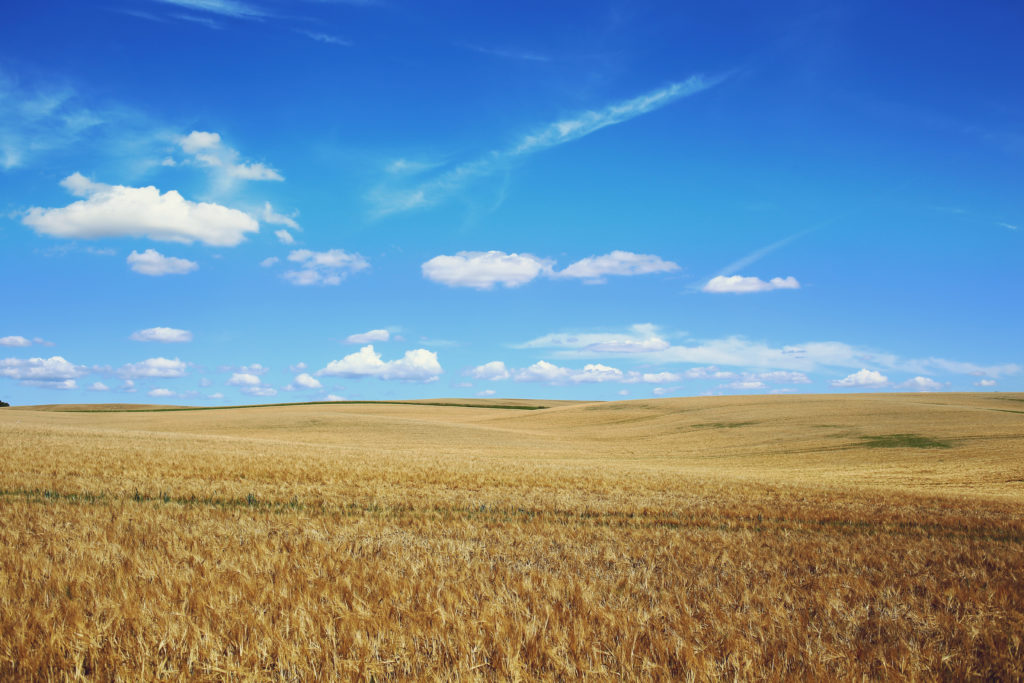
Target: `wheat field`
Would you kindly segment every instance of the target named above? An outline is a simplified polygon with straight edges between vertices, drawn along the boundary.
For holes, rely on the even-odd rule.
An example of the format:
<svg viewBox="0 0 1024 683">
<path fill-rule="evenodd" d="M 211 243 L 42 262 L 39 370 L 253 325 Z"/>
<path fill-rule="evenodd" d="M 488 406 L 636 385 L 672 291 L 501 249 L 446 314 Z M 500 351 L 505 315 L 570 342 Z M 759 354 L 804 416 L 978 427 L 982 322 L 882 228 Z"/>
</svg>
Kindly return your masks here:
<svg viewBox="0 0 1024 683">
<path fill-rule="evenodd" d="M 446 400 L 418 403 L 289 405 L 210 410 L 162 410 L 152 407 L 46 406 L 0 409 L 0 680 L 562 680 L 572 678 L 677 680 L 1022 679 L 1024 671 L 1024 394 L 878 394 L 874 395 L 687 398 L 600 403 Z"/>
</svg>

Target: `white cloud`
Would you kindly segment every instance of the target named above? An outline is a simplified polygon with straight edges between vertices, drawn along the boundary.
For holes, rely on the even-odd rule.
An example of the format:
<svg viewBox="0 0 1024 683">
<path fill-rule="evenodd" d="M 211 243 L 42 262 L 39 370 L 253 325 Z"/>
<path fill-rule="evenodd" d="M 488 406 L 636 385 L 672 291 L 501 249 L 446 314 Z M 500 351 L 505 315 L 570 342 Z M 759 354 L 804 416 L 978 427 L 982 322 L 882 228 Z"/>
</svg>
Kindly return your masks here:
<svg viewBox="0 0 1024 683">
<path fill-rule="evenodd" d="M 149 396 L 161 398 L 174 397 L 177 395 L 174 391 L 164 388 L 156 388 L 148 392 Z"/>
<path fill-rule="evenodd" d="M 640 376 L 640 381 L 647 383 L 655 383 L 653 384 L 676 382 L 681 381 L 682 377 L 680 374 L 668 372 L 661 372 L 657 373 L 642 373 Z"/>
<path fill-rule="evenodd" d="M 294 383 L 302 387 L 310 389 L 321 388 L 322 386 L 319 381 L 308 373 L 301 373 L 294 378 Z"/>
<path fill-rule="evenodd" d="M 515 372 L 514 377 L 515 381 L 524 382 L 539 382 L 556 383 L 566 381 L 572 372 L 567 368 L 561 367 L 542 360 L 535 363 L 529 367 Z"/>
<path fill-rule="evenodd" d="M 134 332 L 129 338 L 135 341 L 146 342 L 180 343 L 191 342 L 194 338 L 190 331 L 180 329 L 165 327 L 153 327 Z"/>
<path fill-rule="evenodd" d="M 658 336 L 656 326 L 649 324 L 639 324 L 631 326 L 630 333 L 584 333 L 578 334 L 558 333 L 545 335 L 517 346 L 516 348 L 547 348 L 568 349 L 592 353 L 640 353 L 658 351 L 669 348 L 670 343 Z"/>
<path fill-rule="evenodd" d="M 1 338 L 0 339 L 0 346 L 15 347 L 26 347 L 31 345 L 32 343 L 30 339 L 20 336 L 6 336 Z"/>
<path fill-rule="evenodd" d="M 586 364 L 581 371 L 555 365 L 546 361 L 541 360 L 527 368 L 513 371 L 513 380 L 520 382 L 542 382 L 552 384 L 562 384 L 569 383 L 573 384 L 588 383 L 621 382 L 628 380 L 626 374 L 620 369 L 601 364 Z"/>
<path fill-rule="evenodd" d="M 757 390 L 766 388 L 766 386 L 763 382 L 754 380 L 741 380 L 725 384 L 720 386 L 720 388 L 728 388 L 740 390 Z"/>
<path fill-rule="evenodd" d="M 267 257 L 261 261 L 259 265 L 264 268 L 273 266 L 281 260 L 277 257 Z"/>
<path fill-rule="evenodd" d="M 270 202 L 266 202 L 260 213 L 260 219 L 265 222 L 270 224 L 283 225 L 292 229 L 299 230 L 300 226 L 292 217 L 275 212 Z"/>
<path fill-rule="evenodd" d="M 240 154 L 235 150 L 223 144 L 220 134 L 213 132 L 193 131 L 179 139 L 179 144 L 183 152 L 192 157 L 192 162 L 198 165 L 215 169 L 221 172 L 229 179 L 276 181 L 285 180 L 278 171 L 261 163 L 239 163 Z"/>
<path fill-rule="evenodd" d="M 672 262 L 666 261 L 655 255 L 633 253 L 619 250 L 615 250 L 606 255 L 584 258 L 555 273 L 557 277 L 582 279 L 589 284 L 597 284 L 605 282 L 605 277 L 609 275 L 631 276 L 679 270 L 679 266 Z"/>
<path fill-rule="evenodd" d="M 421 268 L 424 278 L 452 287 L 470 287 L 482 290 L 488 290 L 499 284 L 509 287 L 517 287 L 532 280 L 541 274 L 549 272 L 553 262 L 547 259 L 542 259 L 529 254 L 509 254 L 499 251 L 477 252 L 462 251 L 454 255 L 439 255 L 422 264 Z"/>
<path fill-rule="evenodd" d="M 812 382 L 804 373 L 798 372 L 776 371 L 758 373 L 750 376 L 759 380 L 774 383 L 789 383 L 804 384 Z"/>
<path fill-rule="evenodd" d="M 508 253 L 493 250 L 485 252 L 462 251 L 452 255 L 439 255 L 422 264 L 421 268 L 424 278 L 452 287 L 470 287 L 482 290 L 488 290 L 499 284 L 509 287 L 518 287 L 540 277 L 583 279 L 588 284 L 599 284 L 605 282 L 606 275 L 638 275 L 676 270 L 679 266 L 653 255 L 635 254 L 631 252 L 615 251 L 605 255 L 589 257 L 576 262 L 561 271 L 553 270 L 554 260 L 527 254 Z"/>
<path fill-rule="evenodd" d="M 381 360 L 380 354 L 376 353 L 372 345 L 368 345 L 340 360 L 331 361 L 327 366 L 316 373 L 318 375 L 357 377 L 373 376 L 383 379 L 393 379 L 428 382 L 436 380 L 443 371 L 437 359 L 437 353 L 424 349 L 407 350 L 401 359 L 386 362 Z"/>
<path fill-rule="evenodd" d="M 686 378 L 691 379 L 731 379 L 737 377 L 736 373 L 720 370 L 715 366 L 690 368 L 683 373 Z"/>
<path fill-rule="evenodd" d="M 1019 226 L 1012 224 L 1003 222 L 999 222 L 996 224 L 1007 229 L 1012 230 L 1017 230 Z"/>
<path fill-rule="evenodd" d="M 704 292 L 715 293 L 733 293 L 737 294 L 763 292 L 779 289 L 800 289 L 799 282 L 791 276 L 785 278 L 775 277 L 767 282 L 756 277 L 746 277 L 738 275 L 724 276 L 719 275 L 709 280 L 702 288 Z"/>
<path fill-rule="evenodd" d="M 242 393 L 249 395 L 261 397 L 266 397 L 275 396 L 278 392 L 274 388 L 260 385 L 262 386 L 248 386 L 241 389 Z"/>
<path fill-rule="evenodd" d="M 255 386 L 261 384 L 261 380 L 256 374 L 244 373 L 233 373 L 231 377 L 227 382 L 228 385 L 237 386 Z"/>
<path fill-rule="evenodd" d="M 582 370 L 571 375 L 570 380 L 574 383 L 601 383 L 611 381 L 617 381 L 621 382 L 625 379 L 625 375 L 620 369 L 601 364 L 586 364 Z"/>
<path fill-rule="evenodd" d="M 286 230 L 281 229 L 274 232 L 280 243 L 286 245 L 292 245 L 295 241 L 293 236 Z"/>
<path fill-rule="evenodd" d="M 390 334 L 388 330 L 384 329 L 375 329 L 367 332 L 352 334 L 347 337 L 345 341 L 348 343 L 365 344 L 375 342 L 387 342 L 390 338 Z"/>
<path fill-rule="evenodd" d="M 830 381 L 832 386 L 841 387 L 878 387 L 888 385 L 888 378 L 879 372 L 865 369 L 861 369 L 855 373 L 851 374 L 844 378 Z"/>
<path fill-rule="evenodd" d="M 493 396 L 496 393 L 495 390 L 490 389 L 486 389 L 481 391 L 477 393 L 477 396 L 485 397 L 489 396 Z"/>
<path fill-rule="evenodd" d="M 661 396 L 671 392 L 673 390 L 670 388 L 660 387 L 656 387 L 652 389 L 652 393 L 657 396 Z"/>
<path fill-rule="evenodd" d="M 302 270 L 288 271 L 283 274 L 284 278 L 293 284 L 302 286 L 311 285 L 337 285 L 351 273 L 359 272 L 369 267 L 369 262 L 358 253 L 348 253 L 343 250 L 337 249 L 321 252 L 317 252 L 303 249 L 293 251 L 288 255 L 288 260 L 299 264 Z"/>
<path fill-rule="evenodd" d="M 991 387 L 997 384 L 996 380 L 990 379 L 983 379 L 973 384 L 976 386 L 987 387 Z"/>
<path fill-rule="evenodd" d="M 89 388 L 90 391 L 109 391 L 109 387 L 101 382 L 97 381 L 92 384 Z"/>
<path fill-rule="evenodd" d="M 269 370 L 269 368 L 259 363 L 254 363 L 252 364 L 239 366 L 237 369 L 239 372 L 260 375 L 266 374 Z"/>
<path fill-rule="evenodd" d="M 60 183 L 73 194 L 86 198 L 61 208 L 30 207 L 21 220 L 40 234 L 72 239 L 93 239 L 109 237 L 133 237 L 190 244 L 196 241 L 212 246 L 235 246 L 245 239 L 246 233 L 258 232 L 259 226 L 256 220 L 243 212 L 214 203 L 189 201 L 176 191 L 161 192 L 152 186 L 138 188 L 94 182 L 75 172 Z"/>
<path fill-rule="evenodd" d="M 0 377 L 5 377 L 19 381 L 23 384 L 48 388 L 67 389 L 73 389 L 77 387 L 74 379 L 88 373 L 87 367 L 75 365 L 59 355 L 48 358 L 31 358 L 27 359 L 9 358 L 0 360 Z"/>
<path fill-rule="evenodd" d="M 605 127 L 623 122 L 652 111 L 680 99 L 703 91 L 721 82 L 723 78 L 709 79 L 696 75 L 684 81 L 674 83 L 629 100 L 616 103 L 595 111 L 583 112 L 575 117 L 554 122 L 522 138 L 511 147 L 492 151 L 475 160 L 459 164 L 416 186 L 400 188 L 379 187 L 368 197 L 375 205 L 376 214 L 383 215 L 410 210 L 436 204 L 463 190 L 469 183 L 505 170 L 516 159 L 581 138 Z"/>
<path fill-rule="evenodd" d="M 224 395 L 220 392 L 216 392 L 216 393 L 211 394 L 210 393 L 209 398 L 214 399 L 223 399 Z"/>
<path fill-rule="evenodd" d="M 510 374 L 503 361 L 492 361 L 476 367 L 469 371 L 468 374 L 473 377 L 478 379 L 494 381 L 508 379 Z"/>
<path fill-rule="evenodd" d="M 171 378 L 184 376 L 187 368 L 186 363 L 177 358 L 171 359 L 160 357 L 156 357 L 132 364 L 126 364 L 119 370 L 120 376 L 131 378 L 141 378 L 145 377 L 156 378 Z"/>
<path fill-rule="evenodd" d="M 985 366 L 933 357 L 910 359 L 902 358 L 894 354 L 856 347 L 837 341 L 808 342 L 777 347 L 736 336 L 672 345 L 659 338 L 653 325 L 633 325 L 632 334 L 614 335 L 633 340 L 647 339 L 653 348 L 645 349 L 633 344 L 618 345 L 604 342 L 609 336 L 563 333 L 549 334 L 519 345 L 515 348 L 551 348 L 554 356 L 561 358 L 598 358 L 629 353 L 647 362 L 661 364 L 681 363 L 696 364 L 709 367 L 692 368 L 684 373 L 689 379 L 737 379 L 737 374 L 719 370 L 715 365 L 769 369 L 773 372 L 792 371 L 801 373 L 829 368 L 856 368 L 872 366 L 908 373 L 932 374 L 937 371 L 995 378 L 1020 372 L 1021 366 L 1012 363 Z M 758 377 L 767 381 L 806 383 L 799 375 L 793 374 L 787 379 L 782 375 Z"/>
<path fill-rule="evenodd" d="M 923 376 L 917 376 L 897 385 L 900 388 L 908 389 L 913 391 L 928 392 L 939 391 L 943 389 L 943 385 L 937 381 Z"/>
<path fill-rule="evenodd" d="M 344 397 L 333 394 L 329 394 L 323 399 L 326 401 L 343 401 L 347 400 Z"/>
<path fill-rule="evenodd" d="M 148 249 L 141 253 L 133 250 L 128 256 L 126 261 L 134 272 L 151 276 L 162 276 L 172 274 L 186 274 L 199 268 L 198 263 L 185 259 L 165 256 L 153 249 Z"/>
<path fill-rule="evenodd" d="M 119 391 L 131 393 L 136 391 L 135 386 L 133 381 L 127 378 L 119 389 Z"/>
</svg>

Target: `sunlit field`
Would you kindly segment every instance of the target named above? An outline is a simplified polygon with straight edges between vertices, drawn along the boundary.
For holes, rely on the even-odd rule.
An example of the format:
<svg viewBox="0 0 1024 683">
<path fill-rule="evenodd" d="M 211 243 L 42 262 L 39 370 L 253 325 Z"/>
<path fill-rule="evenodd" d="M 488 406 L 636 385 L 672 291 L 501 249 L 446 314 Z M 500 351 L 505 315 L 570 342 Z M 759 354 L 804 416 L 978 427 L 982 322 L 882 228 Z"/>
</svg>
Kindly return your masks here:
<svg viewBox="0 0 1024 683">
<path fill-rule="evenodd" d="M 878 394 L 843 396 L 689 398 L 602 403 L 440 400 L 434 404 L 318 404 L 207 410 L 133 410 L 75 406 L 0 409 L 0 679 L 176 680 L 495 679 L 639 678 L 644 679 L 1020 679 L 1024 661 L 1024 394 Z"/>
</svg>

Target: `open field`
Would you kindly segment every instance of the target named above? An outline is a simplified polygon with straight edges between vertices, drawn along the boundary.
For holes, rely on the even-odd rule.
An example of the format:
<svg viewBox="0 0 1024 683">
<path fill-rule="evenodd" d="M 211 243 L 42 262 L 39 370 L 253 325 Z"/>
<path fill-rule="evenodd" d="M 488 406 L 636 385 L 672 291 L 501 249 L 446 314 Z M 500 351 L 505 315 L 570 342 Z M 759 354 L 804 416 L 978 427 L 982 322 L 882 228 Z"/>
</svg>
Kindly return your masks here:
<svg viewBox="0 0 1024 683">
<path fill-rule="evenodd" d="M 985 394 L 717 397 L 598 403 L 441 399 L 432 404 L 318 404 L 194 411 L 86 412 L 100 407 L 0 409 L 0 680 L 28 678 L 274 680 L 357 678 L 559 679 L 580 676 L 670 679 L 1022 679 L 1024 661 L 1024 394 Z"/>
</svg>

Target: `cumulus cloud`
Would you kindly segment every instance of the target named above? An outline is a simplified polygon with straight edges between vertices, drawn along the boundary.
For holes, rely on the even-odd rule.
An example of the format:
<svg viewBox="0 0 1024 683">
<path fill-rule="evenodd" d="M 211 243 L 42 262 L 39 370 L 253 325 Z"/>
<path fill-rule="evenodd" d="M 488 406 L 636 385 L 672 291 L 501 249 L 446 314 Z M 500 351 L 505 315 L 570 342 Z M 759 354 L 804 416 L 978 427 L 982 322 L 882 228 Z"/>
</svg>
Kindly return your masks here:
<svg viewBox="0 0 1024 683">
<path fill-rule="evenodd" d="M 539 382 L 556 383 L 566 381 L 571 374 L 571 372 L 568 368 L 560 367 L 549 362 L 541 360 L 526 368 L 515 372 L 514 377 L 515 381 L 524 382 Z"/>
<path fill-rule="evenodd" d="M 876 371 L 865 369 L 861 369 L 855 373 L 851 374 L 844 378 L 831 381 L 831 385 L 837 387 L 879 387 L 887 385 L 889 380 L 886 376 Z"/>
<path fill-rule="evenodd" d="M 228 385 L 237 386 L 250 386 L 261 385 L 261 378 L 254 374 L 241 372 L 243 373 L 233 373 L 229 380 L 227 382 Z"/>
<path fill-rule="evenodd" d="M 243 212 L 214 203 L 189 201 L 173 190 L 163 193 L 153 186 L 139 188 L 97 183 L 76 172 L 60 183 L 73 194 L 85 198 L 62 208 L 31 207 L 22 218 L 22 222 L 41 234 L 72 239 L 93 239 L 109 237 L 132 237 L 189 244 L 198 241 L 211 246 L 233 247 L 245 239 L 245 234 L 259 232 L 258 222 Z"/>
<path fill-rule="evenodd" d="M 517 287 L 532 280 L 542 273 L 550 272 L 553 261 L 536 257 L 530 254 L 509 254 L 499 251 L 477 252 L 462 251 L 454 255 L 443 255 L 437 256 L 422 264 L 421 268 L 424 278 L 452 287 L 468 287 L 484 290 L 492 289 L 497 283 L 507 287 Z"/>
<path fill-rule="evenodd" d="M 286 245 L 292 245 L 295 241 L 293 236 L 286 230 L 281 229 L 274 232 L 280 243 Z"/>
<path fill-rule="evenodd" d="M 165 256 L 153 249 L 148 249 L 141 253 L 133 250 L 128 256 L 126 261 L 134 272 L 151 276 L 161 276 L 173 274 L 186 274 L 199 268 L 198 263 L 185 259 Z"/>
<path fill-rule="evenodd" d="M 492 361 L 471 369 L 468 373 L 471 376 L 478 379 L 494 381 L 508 379 L 510 374 L 503 361 Z"/>
<path fill-rule="evenodd" d="M 674 271 L 679 270 L 679 265 L 670 261 L 666 261 L 655 255 L 633 253 L 616 249 L 609 254 L 581 259 L 555 274 L 557 277 L 582 279 L 589 284 L 599 284 L 605 282 L 608 275 L 631 276 Z"/>
<path fill-rule="evenodd" d="M 226 177 L 233 179 L 248 180 L 280 181 L 285 180 L 278 171 L 261 163 L 242 163 L 238 152 L 224 144 L 219 134 L 214 132 L 194 131 L 179 139 L 179 145 L 183 152 L 191 158 L 191 162 L 201 166 L 212 168 L 224 173 Z"/>
<path fill-rule="evenodd" d="M 378 342 L 387 342 L 390 338 L 390 332 L 385 329 L 375 329 L 367 332 L 352 334 L 347 337 L 345 341 L 348 343 L 363 344 Z"/>
<path fill-rule="evenodd" d="M 164 388 L 156 388 L 148 392 L 149 396 L 161 398 L 175 397 L 177 395 L 174 391 Z"/>
<path fill-rule="evenodd" d="M 921 376 L 916 376 L 898 385 L 898 388 L 909 389 L 907 390 L 922 392 L 931 392 L 943 390 L 943 385 L 939 382 L 927 377 Z"/>
<path fill-rule="evenodd" d="M 326 401 L 335 401 L 340 402 L 346 400 L 344 397 L 333 394 L 329 394 L 323 399 Z"/>
<path fill-rule="evenodd" d="M 284 272 L 283 277 L 293 284 L 302 286 L 315 285 L 337 285 L 350 274 L 369 268 L 369 263 L 364 257 L 357 253 L 349 253 L 339 249 L 319 252 L 302 249 L 292 251 L 288 257 L 289 261 L 299 264 L 300 270 L 295 270 Z"/>
<path fill-rule="evenodd" d="M 314 377 L 307 373 L 301 373 L 294 378 L 294 383 L 299 386 L 310 389 L 322 388 L 321 383 Z"/>
<path fill-rule="evenodd" d="M 190 331 L 180 329 L 165 327 L 154 327 L 137 331 L 131 334 L 130 339 L 135 341 L 146 342 L 180 343 L 191 342 L 194 338 Z"/>
<path fill-rule="evenodd" d="M 764 292 L 780 289 L 800 289 L 799 282 L 792 276 L 784 277 L 773 277 L 768 282 L 756 277 L 746 277 L 738 275 L 724 276 L 719 275 L 706 282 L 702 290 L 709 293 L 733 293 L 738 294 Z"/>
<path fill-rule="evenodd" d="M 986 387 L 991 387 L 996 385 L 998 383 L 992 379 L 983 379 L 974 383 L 975 386 Z"/>
<path fill-rule="evenodd" d="M 383 361 L 372 345 L 366 345 L 357 352 L 347 355 L 343 359 L 331 361 L 327 366 L 315 373 L 319 376 L 369 377 L 427 382 L 436 380 L 443 371 L 437 359 L 437 354 L 426 349 L 407 350 L 401 359 L 390 361 Z"/>
<path fill-rule="evenodd" d="M 119 371 L 120 376 L 131 378 L 170 378 L 181 377 L 186 374 L 186 363 L 177 358 L 171 359 L 160 357 L 155 357 L 136 363 L 124 365 Z"/>
<path fill-rule="evenodd" d="M 109 387 L 101 382 L 97 381 L 92 384 L 89 388 L 90 391 L 97 391 L 101 392 L 105 391 L 109 391 Z"/>
<path fill-rule="evenodd" d="M 490 389 L 486 389 L 479 392 L 477 392 L 477 396 L 485 397 L 492 396 L 496 393 L 495 390 Z"/>
<path fill-rule="evenodd" d="M 32 344 L 31 340 L 22 336 L 7 336 L 0 338 L 0 346 L 15 347 L 26 347 Z"/>
<path fill-rule="evenodd" d="M 71 389 L 78 388 L 75 379 L 87 373 L 88 369 L 83 366 L 75 365 L 61 356 L 54 356 L 49 358 L 31 358 L 27 359 L 9 358 L 0 360 L 0 377 L 5 377 L 17 380 L 21 383 L 26 385 L 60 389 Z"/>
<path fill-rule="evenodd" d="M 270 267 L 278 263 L 280 259 L 277 257 L 267 257 L 261 261 L 259 265 L 265 268 Z"/>
<path fill-rule="evenodd" d="M 462 251 L 452 255 L 439 255 L 422 264 L 421 268 L 424 278 L 452 287 L 469 287 L 481 290 L 489 290 L 499 284 L 510 288 L 520 286 L 540 277 L 583 279 L 587 284 L 597 284 L 605 282 L 608 275 L 632 276 L 677 270 L 680 266 L 653 255 L 638 254 L 624 251 L 614 251 L 607 255 L 589 257 L 576 262 L 561 271 L 554 271 L 555 260 L 535 256 L 527 253 L 519 254 L 493 250 L 485 252 Z"/>
</svg>

